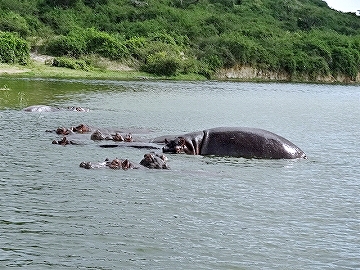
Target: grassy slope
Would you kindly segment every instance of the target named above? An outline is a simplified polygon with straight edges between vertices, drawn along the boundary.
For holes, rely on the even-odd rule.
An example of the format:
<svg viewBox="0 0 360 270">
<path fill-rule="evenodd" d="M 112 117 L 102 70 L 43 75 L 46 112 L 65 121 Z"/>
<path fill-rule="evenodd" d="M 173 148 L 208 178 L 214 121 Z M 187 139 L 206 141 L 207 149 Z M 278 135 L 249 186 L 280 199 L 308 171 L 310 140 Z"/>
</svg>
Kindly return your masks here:
<svg viewBox="0 0 360 270">
<path fill-rule="evenodd" d="M 196 74 L 182 75 L 171 77 L 162 77 L 124 67 L 123 69 L 119 68 L 113 69 L 113 66 L 117 66 L 117 63 L 108 63 L 108 68 L 95 68 L 89 71 L 69 69 L 70 68 L 53 67 L 45 64 L 45 62 L 38 59 L 32 59 L 30 64 L 26 66 L 0 63 L 0 77 L 15 77 L 62 78 L 82 78 L 93 79 L 116 80 L 153 80 L 157 79 L 180 80 L 205 80 L 205 77 Z"/>
</svg>

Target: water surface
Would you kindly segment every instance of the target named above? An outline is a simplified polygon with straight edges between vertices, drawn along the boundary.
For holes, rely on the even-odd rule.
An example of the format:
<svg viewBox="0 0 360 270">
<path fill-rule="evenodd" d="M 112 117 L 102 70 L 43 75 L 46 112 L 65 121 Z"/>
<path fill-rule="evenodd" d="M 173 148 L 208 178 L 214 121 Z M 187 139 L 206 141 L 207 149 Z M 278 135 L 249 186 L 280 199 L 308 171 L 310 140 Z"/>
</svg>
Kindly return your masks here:
<svg viewBox="0 0 360 270">
<path fill-rule="evenodd" d="M 80 80 L 4 79 L 0 80 L 1 163 L 0 168 L 0 263 L 4 266 L 31 269 L 307 269 L 360 269 L 360 251 L 360 156 L 360 90 L 358 86 L 238 83 L 222 82 L 132 82 Z M 127 158 L 138 163 L 146 150 L 142 149 L 122 148 L 103 149 L 89 139 L 84 145 L 62 146 L 50 144 L 58 135 L 44 131 L 62 126 L 70 127 L 81 123 L 97 127 L 137 130 L 141 138 L 148 139 L 161 135 L 188 132 L 219 126 L 243 126 L 263 128 L 285 137 L 303 149 L 309 158 L 305 160 L 250 160 L 239 158 L 168 155 L 170 170 L 86 170 L 79 167 L 81 161 L 102 161 L 106 158 Z M 89 113 L 68 112 L 26 113 L 20 109 L 35 104 L 44 104 L 56 106 L 81 106 L 91 108 Z"/>
</svg>

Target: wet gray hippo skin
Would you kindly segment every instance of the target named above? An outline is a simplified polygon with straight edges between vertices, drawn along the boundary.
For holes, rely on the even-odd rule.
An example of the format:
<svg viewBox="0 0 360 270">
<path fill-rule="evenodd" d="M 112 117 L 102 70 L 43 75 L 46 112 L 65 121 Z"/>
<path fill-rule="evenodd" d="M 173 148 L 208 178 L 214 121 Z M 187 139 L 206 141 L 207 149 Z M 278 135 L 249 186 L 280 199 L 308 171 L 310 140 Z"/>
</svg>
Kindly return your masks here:
<svg viewBox="0 0 360 270">
<path fill-rule="evenodd" d="M 74 107 L 74 106 L 62 108 L 60 107 L 56 107 L 44 105 L 32 105 L 34 106 L 30 106 L 23 109 L 23 111 L 30 112 L 46 112 L 65 111 L 71 111 L 88 112 L 89 110 L 90 109 L 79 107 Z"/>
<path fill-rule="evenodd" d="M 120 169 L 124 170 L 131 169 L 138 169 L 138 167 L 136 166 L 131 162 L 127 159 L 124 160 L 116 158 L 115 159 L 111 161 L 107 159 L 103 162 L 94 164 L 90 162 L 81 162 L 79 166 L 86 169 L 101 168 L 107 167 L 113 169 Z"/>
<path fill-rule="evenodd" d="M 152 152 L 145 154 L 143 159 L 140 161 L 140 165 L 152 169 L 169 169 L 169 168 L 166 162 L 167 160 L 167 159 L 164 155 L 160 155 L 156 153 Z"/>
<path fill-rule="evenodd" d="M 86 162 L 85 161 L 80 163 L 80 167 L 87 169 L 102 168 L 121 169 L 125 170 L 130 169 L 137 169 L 141 168 L 137 166 L 131 162 L 127 159 L 124 160 L 122 159 L 115 158 L 115 159 L 111 161 L 107 159 L 103 162 L 98 163 Z M 140 161 L 140 165 L 147 168 L 152 169 L 169 169 L 167 162 L 166 164 L 167 159 L 164 155 L 155 153 L 154 152 L 150 152 L 150 153 L 145 154 L 142 160 Z"/>
<path fill-rule="evenodd" d="M 98 140 L 111 140 L 121 142 L 132 142 L 133 140 L 132 134 L 130 133 L 123 136 L 118 132 L 114 133 L 116 134 L 105 133 L 101 132 L 99 129 L 97 130 L 91 134 L 91 140 L 97 141 Z"/>
<path fill-rule="evenodd" d="M 179 153 L 183 152 L 192 155 L 210 155 L 267 159 L 287 159 L 306 158 L 306 154 L 298 147 L 288 140 L 280 136 L 268 131 L 262 129 L 242 127 L 220 127 L 197 132 L 188 133 L 178 137 L 173 140 L 164 142 L 167 144 L 163 148 L 163 152 L 175 153 Z"/>
</svg>

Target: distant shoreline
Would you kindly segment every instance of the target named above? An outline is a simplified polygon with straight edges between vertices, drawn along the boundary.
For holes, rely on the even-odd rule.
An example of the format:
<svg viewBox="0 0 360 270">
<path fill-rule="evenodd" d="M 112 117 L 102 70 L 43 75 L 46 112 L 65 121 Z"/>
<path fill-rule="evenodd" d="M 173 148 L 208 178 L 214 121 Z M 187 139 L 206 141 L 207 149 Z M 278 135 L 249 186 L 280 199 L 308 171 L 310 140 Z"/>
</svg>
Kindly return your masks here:
<svg viewBox="0 0 360 270">
<path fill-rule="evenodd" d="M 172 77 L 160 77 L 133 69 L 125 65 L 113 64 L 110 63 L 105 69 L 96 69 L 88 71 L 57 67 L 51 66 L 45 63 L 54 57 L 31 53 L 31 63 L 25 66 L 21 65 L 13 65 L 0 63 L 0 77 L 22 77 L 45 78 L 74 78 L 93 79 L 116 80 L 176 80 L 197 81 L 208 80 L 204 77 L 199 75 L 179 75 Z M 307 77 L 302 77 L 293 79 L 288 74 L 262 70 L 246 66 L 234 66 L 236 67 L 219 70 L 215 74 L 213 80 L 228 81 L 257 82 L 311 83 L 332 84 L 338 84 L 355 85 L 360 83 L 360 72 L 356 78 L 356 81 L 352 81 L 344 76 L 339 76 L 335 78 L 331 76 L 327 76 L 317 77 L 315 81 Z"/>
</svg>

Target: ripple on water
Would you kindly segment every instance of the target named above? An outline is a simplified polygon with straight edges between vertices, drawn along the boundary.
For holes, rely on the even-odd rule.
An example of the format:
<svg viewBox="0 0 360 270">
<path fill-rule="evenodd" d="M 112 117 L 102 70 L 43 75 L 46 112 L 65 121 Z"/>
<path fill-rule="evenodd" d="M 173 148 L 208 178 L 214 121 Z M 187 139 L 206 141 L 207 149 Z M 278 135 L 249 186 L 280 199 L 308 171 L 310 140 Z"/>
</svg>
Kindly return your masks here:
<svg viewBox="0 0 360 270">
<path fill-rule="evenodd" d="M 0 221 L 1 263 L 7 267 L 81 269 L 142 269 L 244 269 L 287 269 L 359 268 L 358 256 L 359 244 L 359 166 L 358 146 L 359 122 L 358 89 L 338 86 L 206 82 L 196 83 L 172 82 L 56 81 L 36 81 L 39 91 L 49 103 L 69 106 L 79 105 L 93 109 L 87 114 L 70 113 L 28 114 L 11 108 L 0 113 L 1 132 L 0 165 Z M 83 161 L 102 161 L 106 158 L 127 158 L 138 163 L 144 154 L 144 150 L 125 148 L 102 149 L 92 142 L 81 146 L 58 146 L 50 143 L 59 136 L 44 131 L 62 126 L 73 126 L 81 123 L 102 127 L 137 128 L 149 130 L 143 137 L 182 133 L 218 126 L 250 126 L 268 129 L 293 141 L 307 153 L 308 160 L 252 160 L 239 158 L 168 155 L 171 170 L 86 170 L 78 166 Z M 28 102 L 40 97 L 26 90 L 22 90 Z M 306 104 L 306 109 L 302 106 L 294 108 L 294 99 L 299 104 Z M 21 82 L 30 89 L 33 81 Z M 16 89 L 13 84 L 6 82 L 11 89 Z"/>
</svg>

